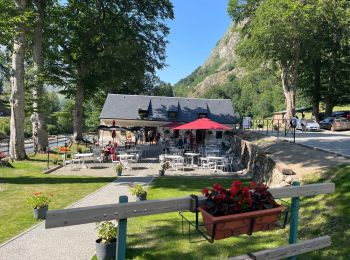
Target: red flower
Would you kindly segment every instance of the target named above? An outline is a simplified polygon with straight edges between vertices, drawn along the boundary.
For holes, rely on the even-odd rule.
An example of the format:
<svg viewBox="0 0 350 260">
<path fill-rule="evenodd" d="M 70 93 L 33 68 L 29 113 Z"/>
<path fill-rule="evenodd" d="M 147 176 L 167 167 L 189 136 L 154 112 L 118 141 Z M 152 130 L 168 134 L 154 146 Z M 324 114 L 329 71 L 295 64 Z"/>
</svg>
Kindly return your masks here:
<svg viewBox="0 0 350 260">
<path fill-rule="evenodd" d="M 41 195 L 41 192 L 35 192 L 34 195 L 37 196 Z"/>
<path fill-rule="evenodd" d="M 214 190 L 217 191 L 221 191 L 222 190 L 222 186 L 219 184 L 214 184 L 213 187 Z"/>
<path fill-rule="evenodd" d="M 231 197 L 232 195 L 233 197 L 238 193 L 239 189 L 237 186 L 231 185 L 230 190 Z"/>
<path fill-rule="evenodd" d="M 202 194 L 207 195 L 208 195 L 209 191 L 209 189 L 207 188 L 203 188 L 202 190 Z"/>
<path fill-rule="evenodd" d="M 242 182 L 238 180 L 235 180 L 233 183 L 233 185 L 237 187 L 241 187 L 242 186 Z"/>
<path fill-rule="evenodd" d="M 257 183 L 255 181 L 251 181 L 251 186 L 250 184 L 251 189 L 255 189 L 257 187 Z"/>
</svg>

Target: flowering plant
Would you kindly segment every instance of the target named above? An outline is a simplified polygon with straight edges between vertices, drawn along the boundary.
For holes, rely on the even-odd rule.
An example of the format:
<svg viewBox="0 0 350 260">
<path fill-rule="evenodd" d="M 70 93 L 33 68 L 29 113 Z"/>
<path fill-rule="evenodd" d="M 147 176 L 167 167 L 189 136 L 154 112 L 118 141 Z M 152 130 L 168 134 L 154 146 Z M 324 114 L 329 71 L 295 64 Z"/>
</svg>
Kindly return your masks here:
<svg viewBox="0 0 350 260">
<path fill-rule="evenodd" d="M 201 192 L 207 197 L 205 210 L 213 216 L 222 216 L 236 214 L 246 212 L 262 210 L 267 209 L 274 208 L 279 206 L 274 199 L 268 190 L 268 187 L 263 184 L 258 184 L 253 181 L 248 185 L 244 184 L 240 180 L 235 180 L 231 185 L 229 189 L 225 189 L 219 184 L 214 184 L 211 189 L 205 188 Z"/>
<path fill-rule="evenodd" d="M 44 208 L 46 206 L 51 202 L 51 198 L 54 196 L 50 193 L 35 192 L 34 194 L 27 199 L 28 204 L 34 209 Z"/>
<path fill-rule="evenodd" d="M 101 222 L 97 224 L 98 235 L 98 239 L 104 244 L 112 243 L 117 240 L 118 227 L 111 222 L 109 221 L 104 221 L 106 222 Z"/>
</svg>

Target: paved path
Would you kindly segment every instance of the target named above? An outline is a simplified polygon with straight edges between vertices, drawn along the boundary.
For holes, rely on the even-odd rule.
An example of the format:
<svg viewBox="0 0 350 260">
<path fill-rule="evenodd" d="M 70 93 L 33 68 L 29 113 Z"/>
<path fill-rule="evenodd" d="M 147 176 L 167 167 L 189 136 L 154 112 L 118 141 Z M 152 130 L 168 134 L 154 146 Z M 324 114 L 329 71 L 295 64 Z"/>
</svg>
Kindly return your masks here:
<svg viewBox="0 0 350 260">
<path fill-rule="evenodd" d="M 350 156 L 350 131 L 336 132 L 327 131 L 321 132 L 309 132 L 303 133 L 297 130 L 296 135 L 296 143 L 306 145 L 311 147 L 318 148 L 331 152 L 341 154 L 346 156 Z M 280 136 L 281 139 L 285 139 L 289 141 L 293 141 L 293 137 L 291 133 L 284 137 L 284 131 Z M 273 136 L 277 136 L 277 134 L 269 132 L 267 135 Z M 260 132 L 265 134 L 267 132 Z"/>
<path fill-rule="evenodd" d="M 93 223 L 45 230 L 43 222 L 29 231 L 0 246 L 0 260 L 58 260 L 89 260 L 95 251 L 95 241 L 97 234 L 95 228 L 97 224 Z M 152 181 L 153 177 L 120 177 L 118 180 L 107 185 L 72 206 L 73 208 L 80 207 L 107 204 L 116 203 L 120 195 L 127 195 L 130 201 L 134 200 L 129 191 L 129 184 L 137 182 L 144 184 L 148 184 Z"/>
</svg>

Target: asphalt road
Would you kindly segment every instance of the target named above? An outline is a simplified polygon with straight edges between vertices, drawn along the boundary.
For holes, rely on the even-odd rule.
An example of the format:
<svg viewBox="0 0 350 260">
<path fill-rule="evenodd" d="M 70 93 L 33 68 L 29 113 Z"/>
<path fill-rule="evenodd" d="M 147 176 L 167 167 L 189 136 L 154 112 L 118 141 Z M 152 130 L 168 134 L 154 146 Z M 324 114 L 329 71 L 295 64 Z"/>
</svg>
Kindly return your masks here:
<svg viewBox="0 0 350 260">
<path fill-rule="evenodd" d="M 297 143 L 304 144 L 309 146 L 326 150 L 332 152 L 345 155 L 350 156 L 350 131 L 343 131 L 333 132 L 329 131 L 315 132 L 309 132 L 303 133 L 297 130 L 296 135 L 295 142 Z M 280 132 L 280 138 L 284 138 L 290 141 L 293 141 L 293 135 L 290 131 L 285 138 L 284 136 L 284 132 Z M 266 135 L 277 136 L 277 133 L 272 133 L 270 132 Z"/>
<path fill-rule="evenodd" d="M 69 137 L 59 137 L 58 141 L 58 143 L 56 139 L 52 140 L 49 140 L 49 145 L 51 148 L 55 148 L 57 146 L 62 146 L 67 142 L 69 141 Z M 26 143 L 25 145 L 26 153 L 29 153 L 34 152 L 33 143 Z M 8 147 L 6 143 L 4 147 L 3 145 L 4 145 L 3 143 L 0 147 L 0 152 L 4 152 L 6 155 L 8 151 Z"/>
</svg>

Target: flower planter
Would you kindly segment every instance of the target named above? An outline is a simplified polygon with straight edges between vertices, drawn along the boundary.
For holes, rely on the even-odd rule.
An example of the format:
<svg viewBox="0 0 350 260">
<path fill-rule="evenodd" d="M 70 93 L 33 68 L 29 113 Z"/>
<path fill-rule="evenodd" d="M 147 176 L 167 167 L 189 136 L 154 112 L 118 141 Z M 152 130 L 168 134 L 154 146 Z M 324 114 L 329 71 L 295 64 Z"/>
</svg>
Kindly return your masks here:
<svg viewBox="0 0 350 260">
<path fill-rule="evenodd" d="M 32 209 L 34 218 L 34 219 L 38 220 L 36 219 L 46 219 L 46 213 L 48 210 L 48 206 L 45 206 L 45 207 L 37 209 Z"/>
<path fill-rule="evenodd" d="M 106 244 L 101 243 L 101 240 L 103 239 L 97 239 L 96 242 L 96 255 L 98 259 L 99 260 L 106 260 L 115 259 L 116 255 L 116 241 Z"/>
<path fill-rule="evenodd" d="M 147 200 L 147 193 L 143 193 L 145 194 L 137 194 L 136 197 L 136 201 L 142 201 Z"/>
<path fill-rule="evenodd" d="M 122 169 L 121 171 L 117 171 L 117 176 L 122 176 Z"/>
<path fill-rule="evenodd" d="M 284 211 L 285 207 L 281 206 L 275 208 L 263 210 L 230 215 L 224 216 L 215 217 L 208 213 L 204 208 L 200 207 L 198 209 L 201 213 L 208 235 L 217 240 L 224 239 L 233 236 L 238 236 L 242 234 L 250 234 L 253 232 L 268 230 L 270 230 L 276 227 L 276 222 L 278 221 L 278 217 L 281 212 Z"/>
</svg>

